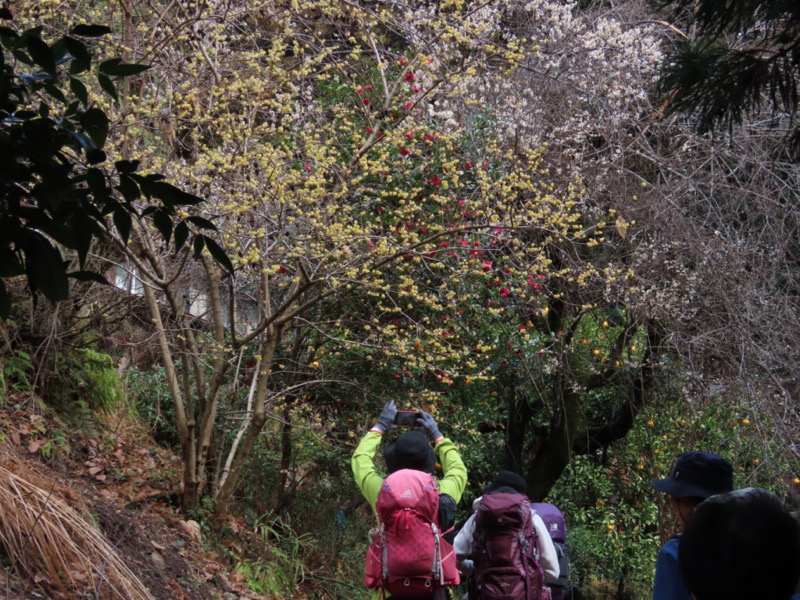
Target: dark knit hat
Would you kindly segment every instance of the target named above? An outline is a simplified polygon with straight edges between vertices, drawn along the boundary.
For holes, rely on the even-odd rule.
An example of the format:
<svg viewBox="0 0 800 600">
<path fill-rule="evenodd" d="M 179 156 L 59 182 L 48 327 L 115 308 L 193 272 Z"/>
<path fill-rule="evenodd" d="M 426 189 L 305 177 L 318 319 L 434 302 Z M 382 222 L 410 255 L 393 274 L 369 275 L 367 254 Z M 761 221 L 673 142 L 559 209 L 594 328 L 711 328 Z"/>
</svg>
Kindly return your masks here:
<svg viewBox="0 0 800 600">
<path fill-rule="evenodd" d="M 510 488 L 519 493 L 525 495 L 527 492 L 527 482 L 519 475 L 510 471 L 502 471 L 496 476 L 495 480 L 484 489 L 484 494 L 491 493 L 501 488 Z"/>
<path fill-rule="evenodd" d="M 434 474 L 437 461 L 435 453 L 426 436 L 422 432 L 414 430 L 404 433 L 386 447 L 384 451 L 384 457 L 389 473 L 402 469 L 414 469 Z"/>
<path fill-rule="evenodd" d="M 719 493 L 729 492 L 733 489 L 732 464 L 727 460 L 713 453 L 695 451 L 684 453 L 679 456 L 671 473 L 668 478 L 655 481 L 651 484 L 654 489 L 664 492 L 676 498 L 693 497 L 706 498 Z"/>
</svg>

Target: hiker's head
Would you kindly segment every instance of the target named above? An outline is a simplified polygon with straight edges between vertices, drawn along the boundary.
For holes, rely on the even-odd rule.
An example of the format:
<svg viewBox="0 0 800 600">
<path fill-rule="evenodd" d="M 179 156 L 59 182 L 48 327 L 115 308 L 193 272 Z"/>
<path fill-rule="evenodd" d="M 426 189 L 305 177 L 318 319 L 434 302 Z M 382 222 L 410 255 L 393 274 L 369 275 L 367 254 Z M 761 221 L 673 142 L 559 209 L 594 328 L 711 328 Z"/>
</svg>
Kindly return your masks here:
<svg viewBox="0 0 800 600">
<path fill-rule="evenodd" d="M 510 471 L 501 471 L 496 477 L 493 482 L 486 487 L 483 493 L 486 494 L 500 490 L 503 488 L 512 490 L 523 495 L 527 493 L 527 482 L 519 475 Z"/>
<path fill-rule="evenodd" d="M 697 505 L 705 499 L 716 494 L 727 492 L 733 489 L 732 475 L 733 471 L 732 464 L 727 460 L 713 453 L 695 451 L 681 454 L 677 459 L 669 477 L 652 482 L 652 487 L 667 494 L 671 497 L 671 505 L 682 525 L 688 521 Z"/>
<path fill-rule="evenodd" d="M 748 488 L 710 497 L 699 505 L 681 537 L 678 555 L 680 573 L 687 588 L 697 600 L 742 600 L 756 598 L 767 600 L 790 600 L 800 575 L 800 526 L 776 495 L 762 489 Z"/>
<path fill-rule="evenodd" d="M 402 469 L 413 469 L 433 474 L 436 467 L 436 456 L 424 432 L 413 430 L 402 434 L 393 442 L 387 445 L 384 451 L 384 457 L 389 473 Z"/>
</svg>

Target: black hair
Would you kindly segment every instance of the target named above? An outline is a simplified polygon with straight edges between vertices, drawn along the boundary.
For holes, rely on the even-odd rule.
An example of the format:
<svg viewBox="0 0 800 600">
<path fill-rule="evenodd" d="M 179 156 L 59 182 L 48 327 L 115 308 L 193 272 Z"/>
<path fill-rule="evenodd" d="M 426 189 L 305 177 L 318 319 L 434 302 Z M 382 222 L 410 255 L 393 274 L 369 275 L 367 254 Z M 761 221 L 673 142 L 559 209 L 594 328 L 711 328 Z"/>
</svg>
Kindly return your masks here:
<svg viewBox="0 0 800 600">
<path fill-rule="evenodd" d="M 687 589 L 699 600 L 751 600 L 755 598 L 766 600 L 790 600 L 800 576 L 800 524 L 790 513 L 777 496 L 765 490 L 750 488 L 711 497 L 697 506 L 679 542 L 679 569 Z"/>
</svg>

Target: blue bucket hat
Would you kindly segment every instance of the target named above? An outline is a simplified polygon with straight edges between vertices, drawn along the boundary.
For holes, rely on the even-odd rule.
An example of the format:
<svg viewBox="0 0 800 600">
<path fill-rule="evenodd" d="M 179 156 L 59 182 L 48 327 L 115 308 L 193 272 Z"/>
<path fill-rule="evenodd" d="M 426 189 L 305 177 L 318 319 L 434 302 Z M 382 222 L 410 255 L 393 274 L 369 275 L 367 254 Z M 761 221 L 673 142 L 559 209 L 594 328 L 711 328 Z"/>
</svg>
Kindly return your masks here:
<svg viewBox="0 0 800 600">
<path fill-rule="evenodd" d="M 731 462 L 716 454 L 704 452 L 695 451 L 681 454 L 677 459 L 674 467 L 669 477 L 652 482 L 652 487 L 657 490 L 668 494 L 676 498 L 693 497 L 706 498 L 719 493 L 730 492 L 733 488 L 733 468 Z"/>
</svg>

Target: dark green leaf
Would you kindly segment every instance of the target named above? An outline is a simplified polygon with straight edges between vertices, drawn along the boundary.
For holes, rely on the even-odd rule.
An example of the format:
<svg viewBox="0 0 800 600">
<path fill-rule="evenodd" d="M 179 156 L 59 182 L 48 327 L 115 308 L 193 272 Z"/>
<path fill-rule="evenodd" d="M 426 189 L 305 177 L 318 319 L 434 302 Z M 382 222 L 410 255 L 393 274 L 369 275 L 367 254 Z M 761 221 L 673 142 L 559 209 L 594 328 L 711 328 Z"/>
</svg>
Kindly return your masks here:
<svg viewBox="0 0 800 600">
<path fill-rule="evenodd" d="M 99 65 L 99 71 L 105 75 L 114 76 L 129 76 L 138 74 L 150 68 L 150 65 L 122 63 L 121 58 L 114 58 L 105 61 Z"/>
<path fill-rule="evenodd" d="M 50 300 L 56 302 L 68 298 L 69 287 L 61 255 L 44 236 L 31 232 L 26 245 L 26 268 L 29 286 L 33 294 L 40 291 Z"/>
<path fill-rule="evenodd" d="M 138 185 L 129 177 L 122 173 L 117 188 L 123 196 L 127 202 L 131 203 L 140 197 L 140 191 Z"/>
<path fill-rule="evenodd" d="M 195 205 L 204 201 L 199 197 L 184 191 L 169 183 L 159 181 L 151 183 L 152 189 L 152 193 L 166 204 L 173 206 L 176 205 Z"/>
<path fill-rule="evenodd" d="M 91 55 L 85 44 L 81 41 L 66 35 L 63 39 L 66 49 L 74 58 L 74 60 L 84 63 L 88 66 L 91 62 Z"/>
<path fill-rule="evenodd" d="M 217 230 L 216 226 L 210 221 L 204 218 L 197 216 L 189 216 L 186 220 L 191 223 L 198 227 L 215 231 Z"/>
<path fill-rule="evenodd" d="M 69 119 L 74 116 L 77 112 L 79 105 L 80 107 L 80 103 L 77 99 L 68 105 L 64 113 L 64 118 Z"/>
<path fill-rule="evenodd" d="M 201 235 L 195 237 L 193 243 L 194 255 L 197 259 L 201 256 L 203 248 L 205 247 L 205 237 Z"/>
<path fill-rule="evenodd" d="M 104 285 L 110 285 L 106 278 L 100 274 L 90 271 L 82 270 L 68 273 L 68 277 L 70 277 L 80 281 L 89 282 L 95 282 Z"/>
<path fill-rule="evenodd" d="M 85 72 L 89 70 L 91 65 L 90 61 L 85 60 L 80 58 L 77 58 L 70 62 L 69 74 L 74 76 Z"/>
<path fill-rule="evenodd" d="M 88 99 L 88 91 L 86 87 L 83 82 L 78 79 L 74 78 L 70 78 L 70 83 L 69 81 L 70 88 L 73 94 L 82 102 L 85 107 L 88 107 L 89 100 Z"/>
<path fill-rule="evenodd" d="M 19 37 L 17 33 L 13 30 L 5 26 L 0 26 L 0 40 L 4 47 L 10 47 L 10 44 Z"/>
<path fill-rule="evenodd" d="M 188 238 L 189 232 L 188 226 L 184 220 L 175 226 L 174 236 L 175 252 L 177 253 L 183 246 Z"/>
<path fill-rule="evenodd" d="M 109 121 L 107 115 L 100 109 L 95 107 L 87 110 L 80 118 L 80 123 L 85 131 L 92 139 L 99 148 L 103 147 L 108 133 L 109 125 Z"/>
<path fill-rule="evenodd" d="M 65 42 L 63 37 L 55 41 L 51 46 L 51 50 L 54 56 L 55 61 L 57 66 L 66 62 L 65 56 L 67 53 Z"/>
<path fill-rule="evenodd" d="M 105 152 L 97 148 L 93 148 L 86 151 L 86 157 L 88 162 L 93 165 L 102 163 L 107 159 Z"/>
<path fill-rule="evenodd" d="M 78 144 L 82 148 L 87 150 L 95 147 L 94 142 L 87 135 L 82 132 L 73 132 L 69 132 L 72 137 Z"/>
<path fill-rule="evenodd" d="M 107 76 L 103 74 L 98 74 L 97 78 L 99 84 L 104 91 L 113 99 L 118 102 L 118 97 L 116 89 L 114 84 L 111 79 Z"/>
<path fill-rule="evenodd" d="M 122 174 L 126 174 L 135 172 L 138 168 L 140 164 L 140 160 L 119 160 L 114 163 L 116 168 L 118 172 Z"/>
<path fill-rule="evenodd" d="M 40 67 L 44 71 L 53 77 L 56 75 L 55 66 L 55 57 L 50 47 L 40 38 L 36 36 L 29 36 L 27 39 L 27 49 L 34 63 Z"/>
<path fill-rule="evenodd" d="M 228 273 L 233 274 L 234 268 L 229 258 L 224 250 L 212 239 L 205 236 L 201 236 L 205 238 L 205 244 L 210 253 L 217 263 L 225 269 Z"/>
<path fill-rule="evenodd" d="M 93 24 L 82 24 L 74 27 L 70 32 L 74 35 L 79 35 L 85 37 L 99 37 L 108 34 L 112 32 L 111 28 L 105 26 Z"/>
<path fill-rule="evenodd" d="M 129 212 L 122 207 L 118 207 L 113 214 L 113 221 L 115 226 L 121 237 L 126 244 L 129 240 L 132 223 L 132 220 Z"/>
<path fill-rule="evenodd" d="M 169 215 L 166 211 L 159 209 L 154 212 L 153 217 L 153 222 L 155 226 L 161 234 L 166 244 L 169 244 L 172 233 L 172 221 Z"/>
<path fill-rule="evenodd" d="M 24 274 L 24 266 L 20 261 L 16 253 L 12 251 L 9 247 L 0 248 L 0 277 L 15 277 Z"/>
<path fill-rule="evenodd" d="M 93 194 L 98 194 L 106 187 L 107 183 L 104 173 L 99 168 L 89 168 L 86 173 L 85 176 L 86 181 Z"/>
<path fill-rule="evenodd" d="M 7 319 L 10 315 L 11 307 L 11 303 L 10 298 L 6 290 L 4 283 L 0 279 L 0 319 Z"/>
<path fill-rule="evenodd" d="M 62 91 L 55 85 L 51 81 L 47 81 L 42 85 L 49 95 L 56 99 L 63 104 L 67 105 L 68 101 Z"/>
<path fill-rule="evenodd" d="M 75 249 L 78 253 L 79 261 L 81 268 L 85 265 L 87 256 L 92 242 L 92 233 L 95 228 L 96 224 L 91 218 L 86 215 L 81 213 L 76 213 L 70 224 L 73 230 L 78 233 L 74 236 L 75 244 Z"/>
<path fill-rule="evenodd" d="M 33 65 L 34 63 L 28 54 L 19 48 L 15 48 L 12 53 L 17 60 L 22 63 L 28 65 Z"/>
</svg>

